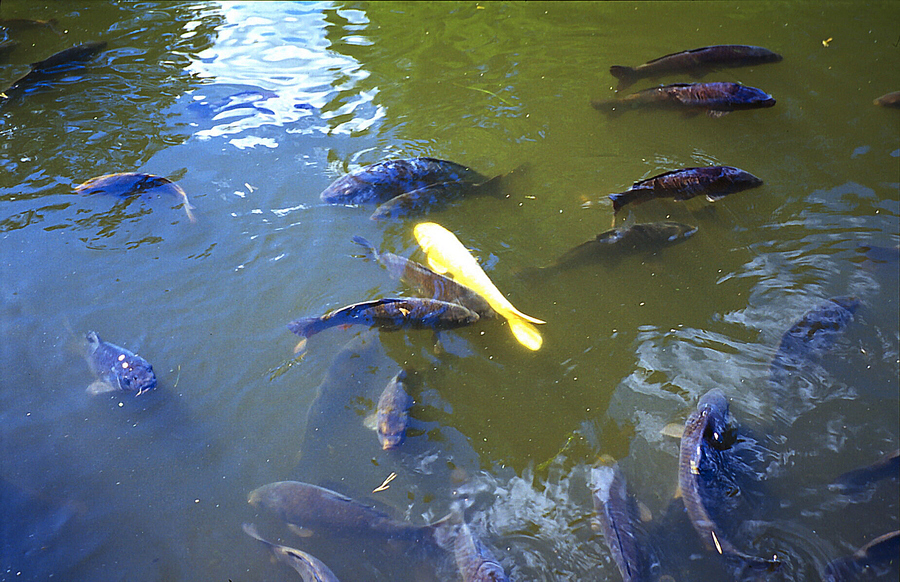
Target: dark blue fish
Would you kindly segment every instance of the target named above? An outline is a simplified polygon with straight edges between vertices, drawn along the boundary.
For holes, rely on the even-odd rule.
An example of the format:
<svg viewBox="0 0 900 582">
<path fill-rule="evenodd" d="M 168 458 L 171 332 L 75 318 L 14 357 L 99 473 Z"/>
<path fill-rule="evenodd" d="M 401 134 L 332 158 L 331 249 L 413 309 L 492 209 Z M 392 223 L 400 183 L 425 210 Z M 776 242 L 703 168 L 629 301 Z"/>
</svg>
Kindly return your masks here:
<svg viewBox="0 0 900 582">
<path fill-rule="evenodd" d="M 386 298 L 377 300 L 358 303 L 344 307 L 322 316 L 301 318 L 287 324 L 290 331 L 302 337 L 307 338 L 326 329 L 336 326 L 358 324 L 379 327 L 386 330 L 396 330 L 404 328 L 430 328 L 436 330 L 451 329 L 471 324 L 479 321 L 479 315 L 470 309 L 455 303 L 423 298 Z"/>
<path fill-rule="evenodd" d="M 616 464 L 609 466 L 601 464 L 591 468 L 590 485 L 597 524 L 616 565 L 621 573 L 624 582 L 637 582 L 647 578 L 647 559 L 637 538 L 634 526 L 637 516 L 634 500 L 628 495 L 625 480 Z"/>
<path fill-rule="evenodd" d="M 770 381 L 774 384 L 778 384 L 804 369 L 813 359 L 822 355 L 833 347 L 840 333 L 851 322 L 860 302 L 856 297 L 843 296 L 829 299 L 814 309 L 808 312 L 784 334 L 770 367 Z"/>
<path fill-rule="evenodd" d="M 385 513 L 334 491 L 306 483 L 295 481 L 284 481 L 267 484 L 249 493 L 249 503 L 257 507 L 261 507 L 275 514 L 288 524 L 314 532 L 340 537 L 367 537 L 419 541 L 433 541 L 433 531 L 441 522 L 430 525 L 420 526 L 396 520 Z"/>
<path fill-rule="evenodd" d="M 368 257 L 380 263 L 387 270 L 391 277 L 401 280 L 415 289 L 417 296 L 460 304 L 476 312 L 481 318 L 489 318 L 496 317 L 496 313 L 484 298 L 473 290 L 457 282 L 450 278 L 435 272 L 425 266 L 395 254 L 387 252 L 379 252 L 369 241 L 362 237 L 356 236 L 351 240 L 366 249 Z"/>
<path fill-rule="evenodd" d="M 453 553 L 457 567 L 462 578 L 463 582 L 509 582 L 507 575 L 500 564 L 489 549 L 473 534 L 470 527 L 466 524 L 460 507 L 454 505 L 447 522 L 438 528 L 436 538 L 439 546 Z"/>
<path fill-rule="evenodd" d="M 391 450 L 397 448 L 404 442 L 409 421 L 409 409 L 413 403 L 405 388 L 405 382 L 407 375 L 406 370 L 402 370 L 393 377 L 386 386 L 381 395 L 377 404 L 376 415 L 376 431 L 383 450 Z"/>
<path fill-rule="evenodd" d="M 873 483 L 883 479 L 892 479 L 897 480 L 900 476 L 900 448 L 884 456 L 873 464 L 850 471 L 841 475 L 832 483 L 831 488 L 846 494 L 852 494 L 863 490 Z"/>
<path fill-rule="evenodd" d="M 90 60 L 105 48 L 107 43 L 100 40 L 100 42 L 90 42 L 74 46 L 54 54 L 46 59 L 31 64 L 31 70 L 17 80 L 2 93 L 9 98 L 23 92 L 27 87 L 47 80 L 62 73 L 69 71 L 74 68 L 82 66 L 84 62 Z"/>
<path fill-rule="evenodd" d="M 322 562 L 313 556 L 297 549 L 273 543 L 261 537 L 253 525 L 244 523 L 242 528 L 246 534 L 262 543 L 277 559 L 291 567 L 299 573 L 304 582 L 339 582 L 335 574 Z"/>
<path fill-rule="evenodd" d="M 626 227 L 615 228 L 600 234 L 595 238 L 569 250 L 549 266 L 525 271 L 525 275 L 545 274 L 596 263 L 606 260 L 613 261 L 629 253 L 652 252 L 665 246 L 682 242 L 697 232 L 697 228 L 671 221 L 651 223 L 642 223 Z"/>
<path fill-rule="evenodd" d="M 75 187 L 75 191 L 80 194 L 107 194 L 124 198 L 147 193 L 151 196 L 155 194 L 166 194 L 174 196 L 181 201 L 188 219 L 192 222 L 197 222 L 192 212 L 194 208 L 189 202 L 185 191 L 177 184 L 163 177 L 142 173 L 127 172 L 107 174 L 93 178 Z"/>
<path fill-rule="evenodd" d="M 152 390 L 157 387 L 157 380 L 151 365 L 141 357 L 126 349 L 101 340 L 96 332 L 90 331 L 86 336 L 88 351 L 87 357 L 91 369 L 98 378 L 89 388 L 89 392 L 96 394 L 109 391 L 120 390 L 128 392 L 135 392 L 138 396 L 145 392 Z"/>
<path fill-rule="evenodd" d="M 848 582 L 860 580 L 862 575 L 867 572 L 885 574 L 893 564 L 894 576 L 900 562 L 900 531 L 894 531 L 877 537 L 849 556 L 839 558 L 826 565 L 822 578 L 826 582 Z"/>
<path fill-rule="evenodd" d="M 746 554 L 734 547 L 711 517 L 701 490 L 701 474 L 710 470 L 711 449 L 718 450 L 730 447 L 734 439 L 734 433 L 730 428 L 731 420 L 727 400 L 721 391 L 713 389 L 701 398 L 695 411 L 687 419 L 681 442 L 678 473 L 679 487 L 690 520 L 706 548 L 728 558 L 757 569 L 774 570 L 781 565 L 777 559 L 766 559 Z"/>
<path fill-rule="evenodd" d="M 885 107 L 900 108 L 900 91 L 896 91 L 884 95 L 874 100 L 874 104 Z"/>
<path fill-rule="evenodd" d="M 742 45 L 715 45 L 684 51 L 663 56 L 636 67 L 632 67 L 613 65 L 609 72 L 620 81 L 619 90 L 643 78 L 654 78 L 677 73 L 691 73 L 698 77 L 710 70 L 722 67 L 740 67 L 782 61 L 782 56 L 762 47 Z"/>
<path fill-rule="evenodd" d="M 729 194 L 760 186 L 764 182 L 755 176 L 738 168 L 726 166 L 711 166 L 707 167 L 687 168 L 663 173 L 634 183 L 629 189 L 623 192 L 609 195 L 615 213 L 625 205 L 631 203 L 637 204 L 658 198 L 672 198 L 676 201 L 682 201 L 704 194 L 709 202 L 714 202 Z"/>
<path fill-rule="evenodd" d="M 329 204 L 383 204 L 391 200 L 391 205 L 376 211 L 372 219 L 395 218 L 423 211 L 432 206 L 470 193 L 497 193 L 500 185 L 500 176 L 490 179 L 467 167 L 453 162 L 430 158 L 413 158 L 380 162 L 352 172 L 338 179 L 322 192 L 321 199 Z"/>
<path fill-rule="evenodd" d="M 772 96 L 756 88 L 733 83 L 694 83 L 692 84 L 673 84 L 648 89 L 611 101 L 592 101 L 592 105 L 598 110 L 612 112 L 636 107 L 669 108 L 678 109 L 690 113 L 706 112 L 710 117 L 720 117 L 732 111 L 773 107 L 776 101 Z"/>
</svg>

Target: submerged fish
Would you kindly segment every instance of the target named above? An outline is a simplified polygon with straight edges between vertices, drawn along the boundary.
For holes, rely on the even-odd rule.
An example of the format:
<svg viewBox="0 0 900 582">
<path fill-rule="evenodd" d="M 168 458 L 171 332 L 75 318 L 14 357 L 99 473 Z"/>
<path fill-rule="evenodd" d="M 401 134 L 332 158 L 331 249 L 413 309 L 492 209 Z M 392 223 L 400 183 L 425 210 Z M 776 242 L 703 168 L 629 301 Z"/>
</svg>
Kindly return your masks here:
<svg viewBox="0 0 900 582">
<path fill-rule="evenodd" d="M 339 537 L 376 537 L 424 542 L 433 541 L 433 528 L 441 523 L 421 526 L 395 520 L 383 512 L 333 491 L 310 484 L 294 481 L 283 481 L 265 485 L 251 492 L 248 499 L 249 503 L 274 513 L 287 523 L 297 527 Z"/>
<path fill-rule="evenodd" d="M 366 166 L 343 176 L 335 181 L 320 194 L 321 198 L 324 202 L 332 204 L 381 204 L 398 196 L 415 192 L 422 192 L 434 186 L 446 194 L 487 183 L 489 179 L 470 168 L 450 161 L 422 157 L 420 158 L 389 160 Z"/>
<path fill-rule="evenodd" d="M 823 577 L 824 582 L 847 582 L 859 580 L 866 571 L 876 573 L 883 569 L 886 570 L 893 563 L 895 572 L 900 561 L 900 531 L 893 531 L 878 537 L 871 541 L 849 556 L 837 559 L 826 565 Z"/>
<path fill-rule="evenodd" d="M 780 563 L 777 559 L 765 559 L 749 555 L 735 548 L 723 535 L 707 510 L 700 488 L 700 478 L 702 467 L 707 465 L 705 458 L 708 454 L 707 447 L 721 449 L 729 447 L 732 435 L 729 429 L 730 417 L 727 400 L 721 391 L 714 389 L 706 393 L 698 403 L 697 409 L 687 418 L 681 442 L 678 474 L 680 491 L 690 520 L 706 548 L 717 552 L 725 557 L 737 559 L 751 566 L 769 570 L 779 567 Z"/>
<path fill-rule="evenodd" d="M 634 183 L 629 189 L 623 192 L 609 195 L 615 213 L 628 203 L 637 204 L 657 198 L 672 198 L 676 201 L 682 201 L 704 194 L 709 202 L 714 202 L 729 194 L 760 186 L 764 182 L 755 176 L 738 168 L 726 166 L 710 166 L 706 167 L 686 168 L 663 173 Z"/>
<path fill-rule="evenodd" d="M 138 396 L 145 392 L 152 390 L 157 387 L 157 380 L 150 364 L 141 357 L 126 349 L 101 340 L 96 332 L 90 331 L 86 336 L 88 347 L 88 362 L 93 373 L 98 376 L 98 380 L 89 386 L 88 391 L 93 394 L 119 390 L 130 392 L 135 392 Z"/>
<path fill-rule="evenodd" d="M 379 253 L 371 243 L 362 237 L 356 235 L 352 240 L 366 249 L 369 257 L 377 261 L 386 268 L 393 278 L 402 280 L 414 288 L 419 296 L 460 304 L 478 313 L 481 318 L 495 318 L 496 314 L 486 299 L 471 289 L 418 263 L 392 253 L 385 252 Z"/>
<path fill-rule="evenodd" d="M 809 361 L 832 348 L 836 342 L 838 335 L 852 320 L 860 302 L 856 297 L 843 296 L 829 299 L 814 309 L 808 312 L 785 332 L 770 366 L 770 382 L 777 384 L 803 369 Z"/>
<path fill-rule="evenodd" d="M 671 221 L 636 224 L 630 227 L 620 227 L 601 233 L 597 237 L 569 250 L 551 265 L 536 270 L 543 273 L 572 268 L 594 263 L 607 259 L 616 258 L 624 254 L 633 252 L 654 251 L 664 246 L 682 242 L 697 232 L 697 228 Z"/>
<path fill-rule="evenodd" d="M 592 101 L 592 105 L 600 111 L 616 112 L 620 109 L 639 107 L 673 108 L 695 113 L 704 111 L 711 117 L 720 117 L 732 111 L 772 107 L 776 102 L 772 96 L 756 88 L 733 83 L 694 83 L 692 84 L 673 84 L 643 90 L 612 101 Z"/>
<path fill-rule="evenodd" d="M 242 528 L 246 534 L 262 543 L 279 560 L 296 570 L 300 575 L 304 582 L 338 582 L 338 578 L 325 564 L 313 556 L 297 549 L 269 542 L 260 536 L 254 525 L 245 523 Z"/>
<path fill-rule="evenodd" d="M 407 375 L 405 370 L 401 370 L 398 374 L 393 377 L 386 386 L 381 395 L 377 404 L 376 419 L 376 431 L 383 450 L 397 449 L 404 441 L 409 420 L 409 409 L 412 404 L 412 400 L 405 389 L 405 382 Z"/>
<path fill-rule="evenodd" d="M 505 177 L 501 175 L 481 183 L 475 184 L 460 182 L 446 182 L 436 184 L 401 194 L 381 204 L 370 217 L 373 220 L 399 219 L 408 216 L 424 214 L 428 210 L 457 199 L 464 195 L 477 194 L 481 195 L 490 194 L 499 194 L 501 190 L 501 180 Z"/>
<path fill-rule="evenodd" d="M 191 210 L 195 208 L 190 204 L 184 191 L 179 185 L 163 177 L 142 173 L 112 173 L 93 178 L 75 187 L 75 191 L 80 194 L 95 194 L 100 193 L 109 194 L 121 197 L 128 197 L 138 195 L 147 192 L 165 193 L 170 194 L 181 200 L 188 219 L 192 222 L 197 222 Z"/>
<path fill-rule="evenodd" d="M 741 67 L 782 61 L 782 56 L 762 47 L 742 45 L 716 45 L 684 51 L 663 56 L 636 67 L 621 66 L 615 65 L 610 68 L 610 73 L 620 81 L 619 88 L 623 88 L 642 78 L 653 78 L 678 73 L 688 73 L 701 74 L 718 67 Z"/>
<path fill-rule="evenodd" d="M 625 481 L 616 463 L 610 466 L 600 464 L 591 468 L 590 485 L 597 524 L 612 557 L 622 576 L 624 582 L 635 582 L 645 579 L 645 558 L 636 537 L 634 526 L 637 511 L 633 500 L 628 496 Z"/>
<path fill-rule="evenodd" d="M 491 306 L 497 313 L 506 318 L 513 334 L 521 344 L 534 351 L 541 349 L 542 337 L 532 323 L 543 324 L 543 321 L 529 316 L 517 310 L 496 287 L 480 267 L 477 261 L 453 234 L 438 224 L 426 222 L 417 224 L 413 232 L 420 246 L 426 254 L 430 267 L 439 273 L 450 272 L 455 280 L 470 288 L 486 299 Z"/>
<path fill-rule="evenodd" d="M 104 49 L 108 44 L 104 41 L 93 41 L 70 47 L 58 52 L 43 60 L 31 64 L 32 71 L 36 72 L 47 73 L 58 67 L 80 63 L 91 59 Z"/>
<path fill-rule="evenodd" d="M 449 523 L 441 527 L 438 536 L 438 544 L 445 549 L 453 553 L 455 561 L 463 582 L 509 582 L 508 577 L 500 564 L 485 545 L 473 535 L 472 531 L 465 522 L 460 507 L 454 507 L 449 517 Z"/>
<path fill-rule="evenodd" d="M 17 80 L 3 92 L 7 97 L 11 97 L 35 83 L 47 80 L 48 78 L 70 70 L 71 68 L 91 59 L 106 47 L 106 42 L 90 42 L 74 46 L 54 54 L 46 59 L 31 64 L 31 70 Z"/>
<path fill-rule="evenodd" d="M 831 485 L 831 489 L 836 489 L 844 493 L 854 493 L 862 490 L 874 482 L 888 478 L 896 480 L 900 477 L 900 448 L 886 455 L 871 465 L 852 470 L 839 476 Z"/>
<path fill-rule="evenodd" d="M 896 91 L 884 95 L 874 100 L 874 104 L 879 106 L 896 108 L 900 107 L 900 91 Z"/>
<path fill-rule="evenodd" d="M 359 324 L 379 327 L 386 330 L 396 330 L 404 328 L 431 328 L 435 330 L 450 329 L 472 324 L 479 320 L 479 315 L 470 309 L 455 303 L 423 298 L 386 298 L 349 305 L 322 316 L 301 318 L 287 324 L 290 331 L 302 337 L 307 338 L 328 328 L 343 325 Z"/>
</svg>

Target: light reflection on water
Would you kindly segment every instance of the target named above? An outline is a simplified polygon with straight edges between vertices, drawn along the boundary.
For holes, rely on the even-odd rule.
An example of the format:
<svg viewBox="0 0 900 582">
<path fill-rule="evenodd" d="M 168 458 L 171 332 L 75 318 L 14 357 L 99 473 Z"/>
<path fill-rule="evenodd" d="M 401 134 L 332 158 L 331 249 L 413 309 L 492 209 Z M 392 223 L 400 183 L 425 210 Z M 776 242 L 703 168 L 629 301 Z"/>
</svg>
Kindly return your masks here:
<svg viewBox="0 0 900 582">
<path fill-rule="evenodd" d="M 250 489 L 286 478 L 312 482 L 382 506 L 400 519 L 422 524 L 441 518 L 454 498 L 468 497 L 471 524 L 516 580 L 619 579 L 608 549 L 592 527 L 588 469 L 601 453 L 619 459 L 631 491 L 654 518 L 638 526 L 657 558 L 653 579 L 693 580 L 731 578 L 716 556 L 706 553 L 675 498 L 678 442 L 662 430 L 682 423 L 709 388 L 724 390 L 743 434 L 740 493 L 760 503 L 724 526 L 741 549 L 783 554 L 786 569 L 768 579 L 816 580 L 824 564 L 898 525 L 896 484 L 882 482 L 853 497 L 829 490 L 832 479 L 897 447 L 898 344 L 898 233 L 897 117 L 870 104 L 893 81 L 881 68 L 896 61 L 877 5 L 828 50 L 816 39 L 819 23 L 844 27 L 847 14 L 778 6 L 779 29 L 766 11 L 690 5 L 526 4 L 155 3 L 115 5 L 94 2 L 49 12 L 71 31 L 63 40 L 29 31 L 35 43 L 9 62 L 19 67 L 61 43 L 105 37 L 111 48 L 87 68 L 0 110 L 0 211 L 3 349 L 0 353 L 0 497 L 4 546 L 0 577 L 151 580 L 296 578 L 242 533 L 239 525 L 252 519 L 274 540 L 314 552 L 346 580 L 457 579 L 451 558 L 399 547 L 297 536 L 245 503 Z M 447 333 L 438 352 L 430 335 L 328 330 L 298 356 L 284 322 L 353 302 L 409 292 L 361 256 L 349 238 L 361 234 L 383 249 L 417 257 L 409 223 L 373 224 L 366 208 L 323 207 L 317 195 L 335 176 L 386 157 L 450 158 L 492 175 L 527 163 L 528 177 L 509 200 L 476 200 L 429 216 L 454 230 L 515 305 L 548 321 L 543 351 L 525 355 L 500 322 Z M 729 71 L 726 79 L 762 86 L 779 99 L 776 108 L 714 120 L 638 111 L 611 121 L 587 104 L 610 93 L 607 65 L 640 62 L 682 47 L 747 40 L 786 52 L 783 64 Z M 704 164 L 736 165 L 764 178 L 764 186 L 715 203 L 647 204 L 622 213 L 625 223 L 669 219 L 699 225 L 698 235 L 676 248 L 562 274 L 549 281 L 521 281 L 514 270 L 547 263 L 610 226 L 607 194 L 665 170 Z M 838 295 L 857 295 L 863 304 L 837 345 L 798 378 L 799 402 L 780 400 L 768 383 L 769 365 L 784 330 L 823 300 Z M 85 398 L 89 375 L 77 347 L 81 333 L 92 328 L 151 359 L 161 380 L 158 392 L 140 397 Z M 72 195 L 71 185 L 112 171 L 150 171 L 178 180 L 197 207 L 196 226 L 173 204 Z M 382 451 L 365 421 L 385 384 L 401 365 L 416 369 L 412 432 L 400 454 Z M 28 14 L 23 3 L 5 1 L 2 16 Z M 386 491 L 372 492 L 391 472 L 397 475 Z"/>
</svg>

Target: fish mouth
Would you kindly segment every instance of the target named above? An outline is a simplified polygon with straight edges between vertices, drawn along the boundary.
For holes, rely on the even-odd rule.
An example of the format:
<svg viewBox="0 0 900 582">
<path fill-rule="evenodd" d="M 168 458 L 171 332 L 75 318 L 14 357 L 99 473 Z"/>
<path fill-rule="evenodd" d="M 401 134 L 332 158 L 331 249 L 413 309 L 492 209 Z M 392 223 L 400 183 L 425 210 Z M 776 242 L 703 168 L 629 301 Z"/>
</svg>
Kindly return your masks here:
<svg viewBox="0 0 900 582">
<path fill-rule="evenodd" d="M 382 450 L 391 450 L 399 448 L 403 441 L 403 437 L 399 436 L 389 435 L 391 436 L 382 436 Z"/>
</svg>

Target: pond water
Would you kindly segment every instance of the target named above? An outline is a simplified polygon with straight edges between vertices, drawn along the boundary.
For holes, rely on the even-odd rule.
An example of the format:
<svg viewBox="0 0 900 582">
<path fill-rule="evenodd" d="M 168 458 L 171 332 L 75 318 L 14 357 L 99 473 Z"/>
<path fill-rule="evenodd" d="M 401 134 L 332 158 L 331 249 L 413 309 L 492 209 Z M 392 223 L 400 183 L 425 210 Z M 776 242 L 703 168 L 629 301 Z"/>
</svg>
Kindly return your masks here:
<svg viewBox="0 0 900 582">
<path fill-rule="evenodd" d="M 824 564 L 899 526 L 897 481 L 878 481 L 853 497 L 827 487 L 837 476 L 897 449 L 900 442 L 900 270 L 900 113 L 872 101 L 899 88 L 898 3 L 399 3 L 53 2 L 5 0 L 0 18 L 54 19 L 46 24 L 7 23 L 15 48 L 0 55 L 0 84 L 6 88 L 36 61 L 83 41 L 108 43 L 96 58 L 0 102 L 0 516 L 0 580 L 297 580 L 242 531 L 242 523 L 256 523 L 264 537 L 313 553 L 343 580 L 459 580 L 451 557 L 380 540 L 296 536 L 272 515 L 247 503 L 248 492 L 267 483 L 293 479 L 327 487 L 420 525 L 444 517 L 453 500 L 466 495 L 473 528 L 514 580 L 617 580 L 621 577 L 600 534 L 593 531 L 588 471 L 601 455 L 617 459 L 629 489 L 654 519 L 643 524 L 657 557 L 652 579 L 698 580 L 734 577 L 716 554 L 704 550 L 684 511 L 667 511 L 676 495 L 679 442 L 662 429 L 682 424 L 708 389 L 724 391 L 748 452 L 742 510 L 722 524 L 733 544 L 749 554 L 781 556 L 784 567 L 764 580 L 818 580 Z M 517 343 L 504 322 L 487 321 L 441 334 L 438 350 L 432 332 L 332 328 L 313 337 L 300 355 L 285 323 L 353 303 L 410 293 L 350 241 L 359 234 L 385 250 L 423 261 L 412 228 L 425 219 L 453 231 L 517 308 L 542 320 L 543 348 L 533 353 Z M 712 117 L 645 108 L 607 116 L 590 103 L 617 96 L 609 65 L 638 65 L 663 54 L 714 44 L 758 44 L 784 55 L 780 63 L 719 70 L 702 79 L 757 86 L 777 99 L 775 107 Z M 720 200 L 654 201 L 620 210 L 617 225 L 673 219 L 699 228 L 682 244 L 539 278 L 520 275 L 609 229 L 614 217 L 606 196 L 663 171 L 706 165 L 735 165 L 763 179 L 764 185 Z M 475 197 L 418 218 L 370 221 L 371 206 L 325 206 L 319 193 L 342 174 L 385 159 L 417 156 L 452 160 L 492 176 L 523 168 L 506 197 Z M 768 370 L 784 331 L 827 297 L 856 296 L 862 304 L 834 345 L 792 385 L 772 387 Z M 91 395 L 82 339 L 89 330 L 150 360 L 160 383 L 152 393 Z M 366 421 L 386 383 L 402 367 L 412 371 L 411 433 L 399 451 L 383 451 Z M 143 171 L 176 180 L 195 208 L 192 224 L 178 199 L 77 194 L 73 187 L 97 175 Z M 697 79 L 675 75 L 636 83 L 633 90 Z"/>
</svg>

